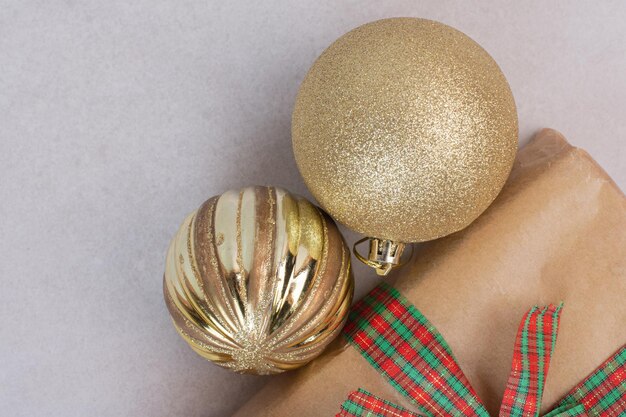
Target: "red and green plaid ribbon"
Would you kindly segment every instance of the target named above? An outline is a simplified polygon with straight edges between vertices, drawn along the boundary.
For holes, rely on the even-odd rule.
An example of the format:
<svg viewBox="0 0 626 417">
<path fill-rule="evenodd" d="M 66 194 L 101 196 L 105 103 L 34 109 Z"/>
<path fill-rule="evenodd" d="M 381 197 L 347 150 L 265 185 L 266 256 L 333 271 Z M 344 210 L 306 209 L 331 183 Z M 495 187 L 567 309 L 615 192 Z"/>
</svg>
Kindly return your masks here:
<svg viewBox="0 0 626 417">
<path fill-rule="evenodd" d="M 386 417 L 390 416 L 397 417 L 419 417 L 423 414 L 414 413 L 383 399 L 377 397 L 362 389 L 350 393 L 347 400 L 342 405 L 342 411 L 336 416 L 341 417 L 359 416 L 376 417 Z"/>
<path fill-rule="evenodd" d="M 504 394 L 500 411 L 500 417 L 507 417 L 538 416 L 546 376 L 548 372 L 551 356 L 555 346 L 559 323 L 559 316 L 562 304 L 557 307 L 553 305 L 541 309 L 534 307 L 526 314 L 520 324 L 516 339 L 511 371 Z"/>
<path fill-rule="evenodd" d="M 388 379 L 392 386 L 404 395 L 414 400 L 422 412 L 429 416 L 459 414 L 469 416 L 488 416 L 487 412 L 455 360 L 447 343 L 430 322 L 393 287 L 383 284 L 374 289 L 363 299 L 354 306 L 344 331 L 349 340 L 372 365 Z"/>
<path fill-rule="evenodd" d="M 351 393 L 337 417 L 398 417 L 422 415 L 429 416 L 488 416 L 487 411 L 466 378 L 443 337 L 425 317 L 394 288 L 382 283 L 354 306 L 344 332 L 346 337 L 373 366 L 384 375 L 393 387 L 417 405 L 421 413 L 412 412 L 362 390 Z M 552 305 L 542 309 L 535 307 L 524 316 L 518 331 L 511 371 L 500 412 L 501 417 L 538 417 L 546 377 L 557 334 L 561 307 Z M 587 416 L 626 416 L 626 345 L 563 399 L 546 417 Z"/>
<path fill-rule="evenodd" d="M 543 417 L 568 416 L 581 416 L 585 415 L 592 416 L 626 416 L 626 345 L 625 345 L 595 371 L 579 384 L 557 404 L 556 408 Z"/>
</svg>

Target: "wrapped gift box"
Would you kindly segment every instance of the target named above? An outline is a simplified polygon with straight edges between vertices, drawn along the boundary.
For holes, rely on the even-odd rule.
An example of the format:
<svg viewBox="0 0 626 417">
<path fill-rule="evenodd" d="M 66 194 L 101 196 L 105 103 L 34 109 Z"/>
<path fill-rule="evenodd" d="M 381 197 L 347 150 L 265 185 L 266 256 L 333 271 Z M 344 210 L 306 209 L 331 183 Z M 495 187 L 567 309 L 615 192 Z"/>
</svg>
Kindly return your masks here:
<svg viewBox="0 0 626 417">
<path fill-rule="evenodd" d="M 391 279 L 393 285 L 428 318 L 445 337 L 465 373 L 492 415 L 497 414 L 510 370 L 514 341 L 520 318 L 531 305 L 565 302 L 558 339 L 546 385 L 542 410 L 550 409 L 565 394 L 626 342 L 626 198 L 615 184 L 587 153 L 568 144 L 557 131 L 545 129 L 520 151 L 509 181 L 492 206 L 466 230 L 431 243 Z M 362 388 L 412 410 L 418 409 L 400 394 L 352 347 L 341 337 L 321 357 L 300 370 L 271 378 L 266 386 L 236 412 L 234 416 L 330 416 L 336 414 L 349 392 Z"/>
</svg>

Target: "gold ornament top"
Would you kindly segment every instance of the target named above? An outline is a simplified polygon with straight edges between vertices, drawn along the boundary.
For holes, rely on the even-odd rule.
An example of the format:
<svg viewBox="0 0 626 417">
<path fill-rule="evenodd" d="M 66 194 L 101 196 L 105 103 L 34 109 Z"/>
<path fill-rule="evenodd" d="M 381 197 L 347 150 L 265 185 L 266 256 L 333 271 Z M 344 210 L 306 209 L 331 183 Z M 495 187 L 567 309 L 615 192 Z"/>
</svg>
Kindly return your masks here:
<svg viewBox="0 0 626 417">
<path fill-rule="evenodd" d="M 250 187 L 241 190 L 231 191 L 210 199 L 187 218 L 171 242 L 166 261 L 164 292 L 166 303 L 178 332 L 198 354 L 222 366 L 241 372 L 261 374 L 275 373 L 299 367 L 318 355 L 339 332 L 346 318 L 353 297 L 353 280 L 350 268 L 350 254 L 334 222 L 306 200 L 273 187 Z"/>
<path fill-rule="evenodd" d="M 419 242 L 441 237 L 464 228 L 485 210 L 498 194 L 509 174 L 517 149 L 518 124 L 515 103 L 507 81 L 496 63 L 477 43 L 459 31 L 438 22 L 413 18 L 393 18 L 374 22 L 357 28 L 338 39 L 318 58 L 304 79 L 297 98 L 292 121 L 293 148 L 298 167 L 309 189 L 325 210 L 341 223 L 370 237 L 398 242 Z"/>
</svg>

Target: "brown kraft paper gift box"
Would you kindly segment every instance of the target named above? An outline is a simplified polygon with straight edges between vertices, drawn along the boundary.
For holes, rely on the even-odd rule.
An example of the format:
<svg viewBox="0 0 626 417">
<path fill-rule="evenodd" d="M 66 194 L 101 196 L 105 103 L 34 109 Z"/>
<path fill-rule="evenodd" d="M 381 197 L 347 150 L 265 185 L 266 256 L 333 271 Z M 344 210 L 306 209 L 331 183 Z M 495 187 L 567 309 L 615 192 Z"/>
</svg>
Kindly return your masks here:
<svg viewBox="0 0 626 417">
<path fill-rule="evenodd" d="M 626 198 L 615 184 L 587 153 L 568 144 L 557 131 L 545 129 L 520 151 L 508 183 L 492 206 L 467 229 L 430 244 L 416 255 L 412 263 L 399 270 L 392 279 L 393 285 L 426 316 L 444 336 L 469 380 L 492 415 L 497 415 L 510 369 L 516 332 L 522 315 L 532 306 L 564 302 L 560 329 L 546 384 L 541 412 L 551 409 L 558 400 L 626 342 Z M 341 336 L 321 357 L 299 370 L 274 377 L 237 412 L 234 416 L 334 416 L 351 391 L 361 388 L 417 412 L 416 406 L 393 389 Z"/>
</svg>

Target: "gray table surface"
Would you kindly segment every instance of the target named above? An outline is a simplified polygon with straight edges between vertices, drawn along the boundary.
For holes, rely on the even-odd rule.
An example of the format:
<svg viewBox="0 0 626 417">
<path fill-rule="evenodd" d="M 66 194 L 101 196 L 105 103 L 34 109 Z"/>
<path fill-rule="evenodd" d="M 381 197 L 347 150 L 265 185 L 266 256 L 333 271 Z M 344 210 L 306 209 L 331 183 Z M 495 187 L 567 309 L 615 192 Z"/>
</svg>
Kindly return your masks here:
<svg viewBox="0 0 626 417">
<path fill-rule="evenodd" d="M 626 44 L 626 2 L 466 1 L 351 1 L 279 2 L 169 0 L 107 1 L 0 1 L 0 414 L 16 416 L 226 416 L 266 381 L 260 377 L 234 375 L 195 356 L 175 333 L 162 300 L 161 282 L 166 246 L 185 215 L 208 197 L 232 188 L 256 183 L 278 185 L 307 196 L 290 148 L 290 115 L 299 83 L 317 55 L 339 35 L 367 21 L 394 16 L 416 16 L 440 20 L 469 34 L 491 53 L 509 79 L 519 108 L 521 144 L 542 126 L 562 131 L 573 143 L 588 150 L 623 189 L 626 184 Z M 377 281 L 371 272 L 357 266 L 357 293 L 362 294 Z"/>
</svg>

